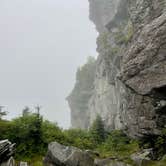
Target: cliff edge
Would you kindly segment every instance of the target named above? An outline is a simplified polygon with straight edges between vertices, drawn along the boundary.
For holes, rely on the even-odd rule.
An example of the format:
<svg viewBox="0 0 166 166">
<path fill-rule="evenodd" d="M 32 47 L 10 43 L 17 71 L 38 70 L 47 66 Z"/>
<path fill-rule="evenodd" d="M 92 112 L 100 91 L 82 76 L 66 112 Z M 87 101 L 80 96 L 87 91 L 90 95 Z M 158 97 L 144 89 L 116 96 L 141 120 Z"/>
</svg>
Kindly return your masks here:
<svg viewBox="0 0 166 166">
<path fill-rule="evenodd" d="M 83 117 L 82 119 L 80 128 L 88 128 L 95 119 L 98 114 L 101 116 L 108 130 L 121 129 L 126 132 L 130 136 L 136 138 L 152 135 L 159 135 L 166 124 L 166 0 L 93 0 L 89 0 L 90 8 L 90 18 L 94 23 L 99 34 L 97 41 L 97 50 L 99 54 L 97 59 L 93 85 L 94 87 L 90 97 L 88 99 L 86 107 L 86 122 Z M 73 101 L 74 100 L 70 100 L 70 106 Z M 78 127 L 78 125 L 74 125 L 71 127 Z M 84 110 L 81 114 L 85 114 Z"/>
</svg>

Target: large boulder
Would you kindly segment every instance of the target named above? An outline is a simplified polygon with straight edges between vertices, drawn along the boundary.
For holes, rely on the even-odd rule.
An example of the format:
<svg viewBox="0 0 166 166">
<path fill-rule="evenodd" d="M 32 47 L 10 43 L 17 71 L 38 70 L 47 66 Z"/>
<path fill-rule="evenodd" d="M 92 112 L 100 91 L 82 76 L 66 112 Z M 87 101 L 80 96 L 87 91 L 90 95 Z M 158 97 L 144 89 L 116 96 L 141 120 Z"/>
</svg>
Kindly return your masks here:
<svg viewBox="0 0 166 166">
<path fill-rule="evenodd" d="M 70 156 L 69 157 L 66 161 L 66 163 L 65 161 L 66 166 L 94 166 L 94 159 L 90 156 L 92 155 L 90 155 L 86 152 L 78 150 L 79 151 L 76 151 Z"/>
<path fill-rule="evenodd" d="M 146 149 L 142 150 L 142 151 L 131 155 L 131 159 L 133 160 L 136 165 L 137 166 L 145 166 L 150 163 L 152 158 L 153 158 L 153 150 L 151 149 Z"/>
<path fill-rule="evenodd" d="M 15 159 L 14 161 L 13 157 L 10 157 L 9 159 L 1 163 L 0 162 L 0 166 L 15 166 Z"/>
<path fill-rule="evenodd" d="M 56 142 L 51 142 L 48 147 L 48 151 L 46 156 L 44 160 L 44 165 L 47 166 L 93 166 L 94 164 L 94 160 L 92 156 L 87 152 L 74 147 L 68 146 L 64 146 Z"/>
<path fill-rule="evenodd" d="M 95 162 L 96 166 L 131 166 L 128 164 L 124 163 L 124 162 L 119 160 L 115 158 L 109 158 L 105 159 L 95 159 Z"/>
<path fill-rule="evenodd" d="M 0 166 L 12 166 L 14 165 L 14 161 L 12 157 L 13 153 L 14 155 L 14 150 L 15 144 L 13 144 L 9 141 L 7 140 L 4 140 L 0 141 Z"/>
<path fill-rule="evenodd" d="M 19 164 L 19 166 L 28 166 L 28 163 L 26 162 L 21 161 Z"/>
</svg>

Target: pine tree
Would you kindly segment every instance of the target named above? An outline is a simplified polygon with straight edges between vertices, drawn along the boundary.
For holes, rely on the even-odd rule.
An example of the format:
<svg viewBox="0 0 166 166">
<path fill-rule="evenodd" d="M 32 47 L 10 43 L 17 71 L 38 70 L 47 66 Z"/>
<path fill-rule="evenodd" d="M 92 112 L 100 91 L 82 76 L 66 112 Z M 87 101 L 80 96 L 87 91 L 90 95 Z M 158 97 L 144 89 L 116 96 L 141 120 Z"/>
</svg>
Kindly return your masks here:
<svg viewBox="0 0 166 166">
<path fill-rule="evenodd" d="M 4 106 L 0 106 L 0 120 L 1 120 L 3 116 L 7 115 L 7 112 L 1 110 L 5 107 Z"/>
<path fill-rule="evenodd" d="M 91 137 L 95 144 L 99 144 L 103 142 L 104 142 L 106 135 L 105 129 L 104 128 L 104 124 L 102 119 L 101 116 L 98 115 L 96 118 L 96 119 L 93 123 L 90 129 L 90 133 Z"/>
</svg>

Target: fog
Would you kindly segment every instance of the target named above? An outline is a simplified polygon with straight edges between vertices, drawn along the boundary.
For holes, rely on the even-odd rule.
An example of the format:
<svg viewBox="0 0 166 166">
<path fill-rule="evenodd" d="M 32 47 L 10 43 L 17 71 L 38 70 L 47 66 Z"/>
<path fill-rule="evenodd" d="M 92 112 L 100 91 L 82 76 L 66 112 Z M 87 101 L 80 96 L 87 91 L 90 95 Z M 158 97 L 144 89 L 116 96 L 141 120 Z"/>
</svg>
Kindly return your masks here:
<svg viewBox="0 0 166 166">
<path fill-rule="evenodd" d="M 88 19 L 88 0 L 72 0 L 68 1 L 56 0 L 1 0 L 0 3 L 0 105 L 5 106 L 5 110 L 9 112 L 6 118 L 10 119 L 20 115 L 24 106 L 29 106 L 32 108 L 37 105 L 42 106 L 41 114 L 47 119 L 58 122 L 61 127 L 68 128 L 70 125 L 70 112 L 67 103 L 65 99 L 72 89 L 75 81 L 75 74 L 77 67 L 85 62 L 87 57 L 96 55 L 95 48 L 96 50 L 95 40 L 97 35 L 94 26 Z"/>
</svg>

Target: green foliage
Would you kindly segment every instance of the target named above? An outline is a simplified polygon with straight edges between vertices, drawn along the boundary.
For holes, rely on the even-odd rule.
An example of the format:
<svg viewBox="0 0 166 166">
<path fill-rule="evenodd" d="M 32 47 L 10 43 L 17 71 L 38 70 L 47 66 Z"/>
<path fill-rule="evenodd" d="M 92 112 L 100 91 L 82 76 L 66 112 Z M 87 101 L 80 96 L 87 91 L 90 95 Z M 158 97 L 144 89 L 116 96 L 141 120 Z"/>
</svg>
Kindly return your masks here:
<svg viewBox="0 0 166 166">
<path fill-rule="evenodd" d="M 85 149 L 96 150 L 103 156 L 104 156 L 127 153 L 127 154 L 134 149 L 136 149 L 137 145 L 136 143 L 127 138 L 124 134 L 119 131 L 114 131 L 108 134 L 104 129 L 103 121 L 99 115 L 92 125 L 89 131 L 79 129 L 75 129 L 63 130 L 55 123 L 50 122 L 46 120 L 44 121 L 42 117 L 38 114 L 27 111 L 23 111 L 22 116 L 12 120 L 13 121 L 5 121 L 0 120 L 0 133 L 2 133 L 0 136 L 1 139 L 8 139 L 12 142 L 16 142 L 16 154 L 15 156 L 16 160 L 26 161 L 36 166 L 41 166 L 42 157 L 46 154 L 48 144 L 51 142 L 56 141 L 62 144 L 69 146 L 74 146 L 79 148 L 85 150 Z"/>
<path fill-rule="evenodd" d="M 96 119 L 93 123 L 90 129 L 90 134 L 93 142 L 97 145 L 103 142 L 104 142 L 104 141 L 106 137 L 106 133 L 104 128 L 104 124 L 101 117 L 98 115 Z"/>
<path fill-rule="evenodd" d="M 163 128 L 161 134 L 157 136 L 158 135 L 153 135 L 143 138 L 140 142 L 140 147 L 145 148 L 153 148 L 155 153 L 155 157 L 158 159 L 162 158 L 160 157 L 166 154 L 166 147 L 165 149 L 166 145 L 166 128 Z"/>
<path fill-rule="evenodd" d="M 157 154 L 157 156 L 164 156 L 162 155 L 166 154 L 166 147 L 165 149 L 166 145 L 166 129 L 165 127 L 162 131 L 161 135 L 157 137 L 156 138 L 154 144 L 154 148 Z"/>
<path fill-rule="evenodd" d="M 166 152 L 165 148 L 166 146 L 166 129 L 163 129 L 161 136 L 150 137 L 142 141 L 142 145 L 141 143 L 135 140 L 128 138 L 122 131 L 116 130 L 109 133 L 104 130 L 103 122 L 100 116 L 98 116 L 91 127 L 89 131 L 79 129 L 75 129 L 63 130 L 56 125 L 58 124 L 47 121 L 44 121 L 42 117 L 38 114 L 33 113 L 29 112 L 24 113 L 22 116 L 15 119 L 11 121 L 0 120 L 0 139 L 8 139 L 13 142 L 17 144 L 17 148 L 15 156 L 16 160 L 26 161 L 30 164 L 32 164 L 35 166 L 42 166 L 42 157 L 46 154 L 48 143 L 55 141 L 68 146 L 74 146 L 84 150 L 88 149 L 96 151 L 100 154 L 100 157 L 117 157 L 121 159 L 127 163 L 132 163 L 129 157 L 132 154 L 139 151 L 139 145 L 145 148 L 149 148 L 153 147 L 156 151 L 156 155 L 159 157 L 163 156 Z M 160 161 L 154 161 L 150 162 L 148 166 L 165 166 L 166 160 L 164 159 Z"/>
<path fill-rule="evenodd" d="M 127 29 L 126 38 L 126 42 L 130 41 L 133 36 L 134 32 L 134 31 L 132 23 L 129 22 Z"/>
<path fill-rule="evenodd" d="M 116 33 L 115 36 L 115 40 L 117 44 L 125 44 L 127 42 L 125 34 L 122 34 L 124 33 L 120 31 Z"/>
<path fill-rule="evenodd" d="M 109 33 L 110 32 L 103 32 L 99 37 L 98 41 L 100 44 L 101 45 L 102 45 L 104 49 L 109 49 L 110 48 L 109 39 L 108 41 Z"/>
<path fill-rule="evenodd" d="M 119 28 L 118 32 L 116 32 L 114 36 L 115 40 L 116 43 L 121 45 L 122 44 L 126 44 L 130 41 L 132 37 L 134 32 L 132 23 L 130 21 L 127 25 L 127 28 L 125 32 L 124 29 L 125 24 L 123 25 L 121 25 L 123 26 Z"/>
<path fill-rule="evenodd" d="M 7 139 L 8 139 L 9 133 L 11 126 L 11 122 L 6 120 L 0 120 L 0 140 Z"/>
<path fill-rule="evenodd" d="M 56 123 L 53 123 L 46 120 L 47 121 L 43 121 L 42 126 L 42 139 L 44 143 L 44 144 L 48 145 L 51 142 L 56 140 L 58 142 L 63 144 L 65 140 L 65 137 L 62 130 L 58 126 Z"/>
<path fill-rule="evenodd" d="M 30 161 L 34 158 L 38 158 L 38 156 L 42 156 L 46 154 L 48 143 L 49 143 L 53 141 L 56 141 L 63 144 L 66 144 L 67 140 L 67 138 L 65 138 L 65 133 L 64 135 L 63 130 L 60 129 L 56 123 L 53 123 L 48 121 L 44 121 L 42 117 L 38 114 L 29 112 L 30 111 L 23 111 L 23 113 L 21 117 L 16 118 L 11 121 L 8 121 L 0 120 L 0 139 L 8 139 L 12 142 L 16 143 L 16 153 L 15 158 L 18 160 Z"/>
<path fill-rule="evenodd" d="M 112 131 L 111 133 L 107 133 L 104 129 L 103 121 L 99 115 L 97 117 L 89 131 L 77 129 L 62 130 L 57 124 L 48 121 L 44 121 L 42 117 L 38 114 L 27 112 L 22 115 L 22 116 L 15 119 L 11 121 L 4 121 L 0 120 L 0 132 L 2 133 L 0 136 L 2 140 L 8 138 L 11 142 L 15 142 L 17 144 L 16 149 L 16 153 L 15 158 L 19 161 L 26 161 L 29 163 L 33 163 L 34 166 L 38 166 L 42 165 L 42 158 L 46 153 L 48 144 L 51 142 L 56 141 L 62 144 L 69 146 L 74 146 L 84 150 L 87 149 L 94 150 L 99 152 L 101 157 L 108 156 L 126 156 L 138 150 L 138 143 L 135 141 L 128 138 L 120 131 Z"/>
<path fill-rule="evenodd" d="M 11 141 L 16 143 L 17 147 L 16 156 L 16 158 L 20 159 L 28 156 L 29 157 L 33 157 L 36 153 L 40 152 L 40 154 L 43 154 L 45 152 L 44 149 L 44 145 L 42 141 L 42 123 L 43 121 L 41 116 L 37 114 L 31 113 L 32 114 L 27 114 L 15 119 L 11 122 L 11 126 L 9 131 L 9 135 L 8 137 Z"/>
<path fill-rule="evenodd" d="M 123 156 L 127 157 L 128 155 L 133 153 L 139 150 L 138 142 L 137 141 L 129 139 L 122 131 L 116 130 L 114 131 L 112 131 L 108 136 L 108 137 L 105 142 L 98 146 L 98 151 L 103 155 L 108 157 L 109 156 Z"/>
<path fill-rule="evenodd" d="M 91 142 L 91 138 L 89 132 L 84 130 L 78 129 L 71 129 L 64 131 L 64 132 L 66 140 L 66 144 L 65 142 L 66 145 L 71 145 L 77 147 L 81 149 L 93 149 L 94 147 L 94 145 L 92 141 Z"/>
<path fill-rule="evenodd" d="M 166 161 L 164 160 L 160 160 L 162 161 L 151 161 L 147 164 L 143 166 L 166 166 Z"/>
</svg>

